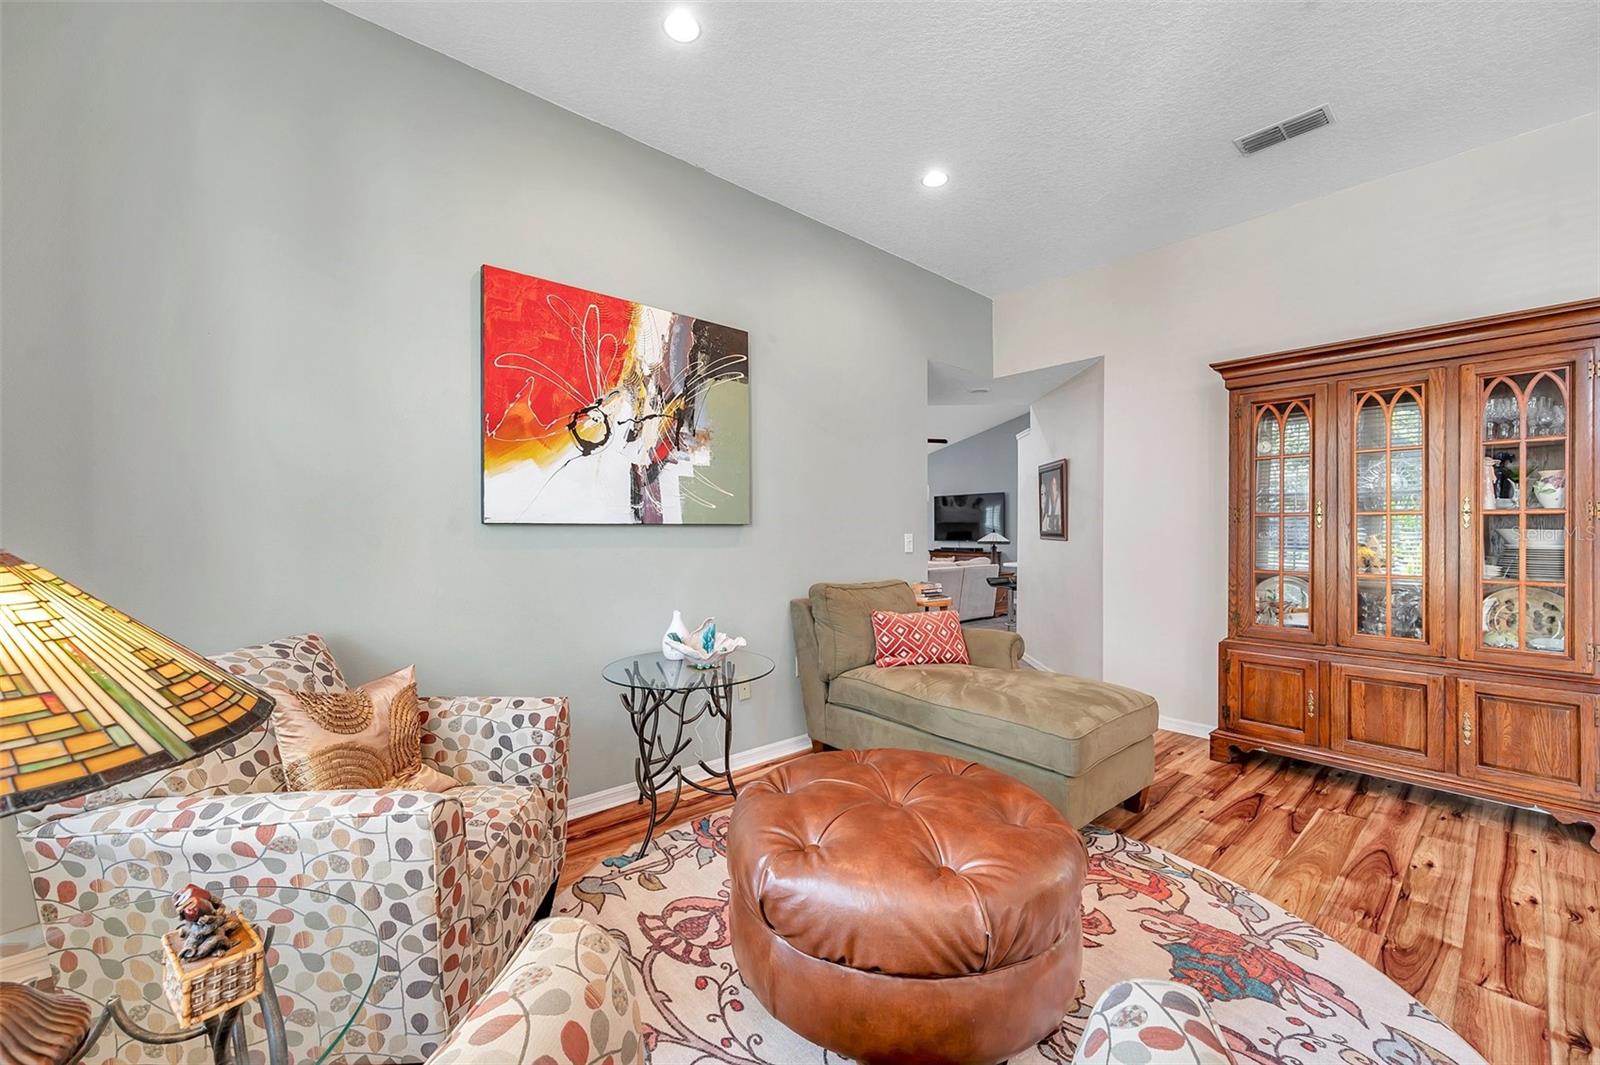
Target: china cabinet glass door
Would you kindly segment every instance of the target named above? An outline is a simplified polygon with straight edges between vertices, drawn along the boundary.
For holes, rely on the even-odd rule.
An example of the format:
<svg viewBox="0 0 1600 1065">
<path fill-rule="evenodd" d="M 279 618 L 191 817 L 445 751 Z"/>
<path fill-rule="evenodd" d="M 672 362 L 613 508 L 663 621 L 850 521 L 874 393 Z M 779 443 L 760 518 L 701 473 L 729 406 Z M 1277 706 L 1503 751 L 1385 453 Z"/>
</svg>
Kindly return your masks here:
<svg viewBox="0 0 1600 1065">
<path fill-rule="evenodd" d="M 1318 456 L 1318 391 L 1307 394 L 1253 397 L 1246 405 L 1248 442 L 1244 484 L 1247 497 L 1241 509 L 1245 522 L 1241 629 L 1254 635 L 1303 640 L 1321 638 L 1318 544 L 1324 518 Z"/>
<path fill-rule="evenodd" d="M 1592 454 L 1587 352 L 1541 356 L 1531 355 L 1464 367 L 1462 385 L 1462 656 L 1468 658 L 1536 663 L 1546 668 L 1589 670 L 1589 583 L 1591 522 L 1589 514 Z"/>
<path fill-rule="evenodd" d="M 1426 377 L 1351 383 L 1342 390 L 1343 523 L 1341 572 L 1349 576 L 1341 588 L 1341 643 L 1435 654 L 1441 648 L 1439 587 L 1442 568 L 1442 541 L 1429 508 L 1438 506 L 1442 461 L 1442 371 L 1432 371 Z"/>
</svg>

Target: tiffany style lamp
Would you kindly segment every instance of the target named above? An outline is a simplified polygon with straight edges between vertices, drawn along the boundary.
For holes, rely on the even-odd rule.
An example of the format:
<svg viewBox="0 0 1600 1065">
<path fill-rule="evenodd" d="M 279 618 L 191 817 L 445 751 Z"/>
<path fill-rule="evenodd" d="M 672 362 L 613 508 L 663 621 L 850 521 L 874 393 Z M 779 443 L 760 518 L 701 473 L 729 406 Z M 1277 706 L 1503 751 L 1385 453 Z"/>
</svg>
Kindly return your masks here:
<svg viewBox="0 0 1600 1065">
<path fill-rule="evenodd" d="M 999 565 L 1000 559 L 999 547 L 1003 544 L 1008 544 L 1012 542 L 1000 532 L 992 532 L 979 539 L 979 543 L 988 545 L 995 563 Z"/>
<path fill-rule="evenodd" d="M 247 733 L 270 713 L 273 701 L 191 652 L 50 572 L 0 550 L 0 817 L 89 794 L 115 783 L 177 766 Z M 0 981 L 0 1061 L 73 1062 L 81 1056 L 105 1022 L 91 1023 L 89 1003 L 75 996 Z"/>
</svg>

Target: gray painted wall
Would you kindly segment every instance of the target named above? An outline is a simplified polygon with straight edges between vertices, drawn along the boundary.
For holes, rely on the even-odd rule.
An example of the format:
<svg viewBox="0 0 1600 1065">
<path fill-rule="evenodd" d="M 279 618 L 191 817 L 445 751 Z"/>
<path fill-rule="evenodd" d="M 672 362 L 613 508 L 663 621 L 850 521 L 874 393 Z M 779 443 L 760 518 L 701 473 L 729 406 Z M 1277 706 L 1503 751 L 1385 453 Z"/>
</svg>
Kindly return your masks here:
<svg viewBox="0 0 1600 1065">
<path fill-rule="evenodd" d="M 1002 559 L 1016 561 L 1017 517 L 1017 447 L 1016 434 L 1029 426 L 1028 415 L 1023 415 L 1005 423 L 929 453 L 927 470 L 929 493 L 926 533 L 931 541 L 934 519 L 932 498 L 936 496 L 967 493 L 1003 491 L 1006 496 L 1005 534 L 1013 543 L 1001 546 Z M 953 547 L 974 547 L 979 545 L 949 543 Z"/>
<path fill-rule="evenodd" d="M 1026 642 L 1028 656 L 1041 666 L 1059 672 L 1094 678 L 1102 677 L 1104 650 L 1103 534 L 1104 516 L 1104 363 L 1097 359 L 1078 374 L 1032 405 L 1030 429 L 1017 439 L 1018 491 L 1020 496 L 1017 629 Z M 1038 535 L 1038 466 L 1061 459 L 1068 459 L 1067 540 L 1042 540 Z"/>
<path fill-rule="evenodd" d="M 326 5 L 3 5 L 3 428 L 4 542 L 194 647 L 214 651 L 311 628 L 325 633 L 353 682 L 414 661 L 426 693 L 568 694 L 573 708 L 572 790 L 578 795 L 631 780 L 631 739 L 622 708 L 598 674 L 607 659 L 655 644 L 674 607 L 693 619 L 712 614 L 780 664 L 737 709 L 736 747 L 748 748 L 804 733 L 785 602 L 821 579 L 921 578 L 926 543 L 907 555 L 900 540 L 924 524 L 926 360 L 989 370 L 990 301 Z M 748 329 L 751 341 L 754 520 L 747 528 L 485 527 L 479 523 L 478 268 L 483 262 L 562 280 Z M 27 921 L 26 884 L 7 846 L 4 925 Z"/>
</svg>

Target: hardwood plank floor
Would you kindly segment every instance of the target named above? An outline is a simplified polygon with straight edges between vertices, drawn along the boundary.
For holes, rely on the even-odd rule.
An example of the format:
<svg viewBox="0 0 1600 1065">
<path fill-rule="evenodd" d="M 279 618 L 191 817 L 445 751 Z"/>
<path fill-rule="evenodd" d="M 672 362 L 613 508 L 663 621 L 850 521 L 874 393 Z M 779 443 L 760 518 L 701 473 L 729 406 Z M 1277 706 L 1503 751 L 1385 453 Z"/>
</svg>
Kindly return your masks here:
<svg viewBox="0 0 1600 1065">
<path fill-rule="evenodd" d="M 1600 1063 L 1600 855 L 1588 845 L 1588 830 L 1560 825 L 1548 816 L 1261 754 L 1239 763 L 1212 763 L 1204 740 L 1163 731 L 1156 736 L 1156 778 L 1143 813 L 1113 809 L 1096 822 L 1212 869 L 1306 917 L 1446 1019 L 1494 1065 Z M 641 807 L 628 805 L 575 821 L 570 827 L 565 886 L 602 859 L 638 846 L 646 820 Z M 676 824 L 721 809 L 729 800 L 695 793 L 686 796 L 672 820 Z M 735 773 L 736 784 L 760 777 L 784 758 Z"/>
</svg>

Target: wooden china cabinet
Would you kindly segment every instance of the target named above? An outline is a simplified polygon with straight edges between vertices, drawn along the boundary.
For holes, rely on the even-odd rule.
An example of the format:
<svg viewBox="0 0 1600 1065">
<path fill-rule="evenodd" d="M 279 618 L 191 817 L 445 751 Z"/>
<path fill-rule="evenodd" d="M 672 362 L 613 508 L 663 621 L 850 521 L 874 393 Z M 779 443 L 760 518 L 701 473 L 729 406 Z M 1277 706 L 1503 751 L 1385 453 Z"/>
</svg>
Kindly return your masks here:
<svg viewBox="0 0 1600 1065">
<path fill-rule="evenodd" d="M 1600 519 L 1600 438 L 1595 411 L 1600 355 L 1600 298 L 1372 338 L 1218 363 L 1230 401 L 1229 629 L 1219 649 L 1219 723 L 1210 740 L 1213 759 L 1256 749 L 1547 811 L 1561 821 L 1600 824 L 1600 684 L 1597 679 L 1596 526 Z"/>
</svg>

